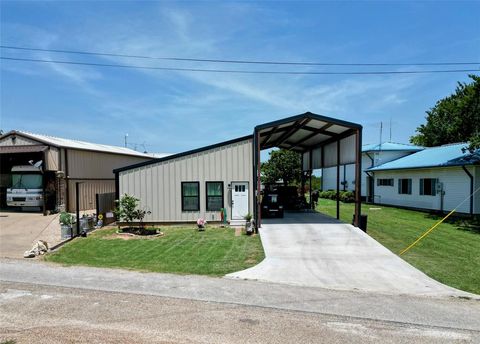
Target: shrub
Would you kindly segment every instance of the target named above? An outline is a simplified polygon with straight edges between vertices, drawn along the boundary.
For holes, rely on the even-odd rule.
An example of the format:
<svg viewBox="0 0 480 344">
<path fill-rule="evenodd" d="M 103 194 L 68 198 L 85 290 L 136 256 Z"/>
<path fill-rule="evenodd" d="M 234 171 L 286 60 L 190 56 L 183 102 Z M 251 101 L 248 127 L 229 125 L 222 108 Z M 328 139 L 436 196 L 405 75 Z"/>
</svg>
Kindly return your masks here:
<svg viewBox="0 0 480 344">
<path fill-rule="evenodd" d="M 339 200 L 345 203 L 351 203 L 355 201 L 355 196 L 353 192 L 351 191 L 340 191 L 339 194 Z M 323 191 L 319 193 L 319 197 L 322 198 L 333 200 L 337 200 L 337 195 L 335 190 L 329 190 L 327 191 Z"/>
<path fill-rule="evenodd" d="M 339 196 L 340 200 L 341 201 L 345 203 L 351 203 L 355 201 L 355 196 L 353 192 L 351 191 L 342 191 Z"/>
<path fill-rule="evenodd" d="M 74 222 L 75 217 L 71 214 L 67 212 L 62 212 L 59 217 L 59 221 L 61 225 L 71 226 Z"/>
<path fill-rule="evenodd" d="M 120 200 L 116 200 L 117 207 L 114 211 L 117 221 L 127 222 L 129 228 L 131 223 L 135 220 L 139 220 L 140 224 L 140 227 L 143 227 L 143 220 L 147 212 L 145 210 L 137 209 L 138 204 L 140 200 L 136 198 L 125 193 Z"/>
</svg>

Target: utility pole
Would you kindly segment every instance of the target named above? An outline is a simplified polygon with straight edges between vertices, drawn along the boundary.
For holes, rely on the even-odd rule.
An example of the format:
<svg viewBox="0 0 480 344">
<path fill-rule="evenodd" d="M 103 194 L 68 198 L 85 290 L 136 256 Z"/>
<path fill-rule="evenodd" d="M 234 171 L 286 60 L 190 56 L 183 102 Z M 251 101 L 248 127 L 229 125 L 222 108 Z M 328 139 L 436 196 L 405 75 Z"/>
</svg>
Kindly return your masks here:
<svg viewBox="0 0 480 344">
<path fill-rule="evenodd" d="M 392 142 L 392 120 L 390 116 L 390 129 L 389 142 Z"/>
<path fill-rule="evenodd" d="M 380 147 L 379 147 L 381 150 L 382 140 L 383 124 L 383 123 L 384 122 L 380 122 Z"/>
<path fill-rule="evenodd" d="M 126 133 L 124 137 L 124 143 L 126 149 L 127 147 L 127 143 L 128 133 Z"/>
</svg>

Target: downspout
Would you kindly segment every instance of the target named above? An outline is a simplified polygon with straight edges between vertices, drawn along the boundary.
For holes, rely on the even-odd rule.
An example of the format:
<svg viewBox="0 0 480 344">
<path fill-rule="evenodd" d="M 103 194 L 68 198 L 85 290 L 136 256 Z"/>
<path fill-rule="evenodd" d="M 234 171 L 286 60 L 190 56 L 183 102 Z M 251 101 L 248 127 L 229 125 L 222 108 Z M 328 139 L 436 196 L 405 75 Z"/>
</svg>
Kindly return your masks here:
<svg viewBox="0 0 480 344">
<path fill-rule="evenodd" d="M 370 160 L 371 160 L 371 166 L 369 167 L 374 167 L 374 159 L 367 153 L 369 152 L 365 152 L 365 153 Z"/>
<path fill-rule="evenodd" d="M 371 197 L 371 203 L 374 204 L 375 204 L 374 195 L 375 195 L 374 190 L 375 183 L 374 180 L 370 183 L 370 180 L 369 182 L 371 187 L 367 188 L 367 191 L 369 188 L 372 194 Z M 370 168 L 374 167 L 374 159 L 370 156 L 368 152 L 365 152 L 366 156 L 371 160 L 371 163 Z M 369 172 L 364 172 L 371 178 L 373 178 L 373 174 L 371 175 L 370 176 Z"/>
<path fill-rule="evenodd" d="M 368 179 L 369 188 L 372 194 L 371 195 L 371 203 L 374 204 L 375 204 L 375 198 L 374 200 L 375 193 L 374 191 L 375 187 L 374 172 L 366 171 L 365 172 L 370 179 L 371 177 L 371 181 L 369 180 Z"/>
<path fill-rule="evenodd" d="M 474 180 L 473 176 L 463 164 L 462 167 L 462 168 L 469 177 L 470 179 L 470 215 L 474 216 L 473 215 L 473 202 L 474 184 Z"/>
<path fill-rule="evenodd" d="M 119 200 L 120 198 L 119 181 L 119 172 L 115 172 L 115 200 Z"/>
</svg>

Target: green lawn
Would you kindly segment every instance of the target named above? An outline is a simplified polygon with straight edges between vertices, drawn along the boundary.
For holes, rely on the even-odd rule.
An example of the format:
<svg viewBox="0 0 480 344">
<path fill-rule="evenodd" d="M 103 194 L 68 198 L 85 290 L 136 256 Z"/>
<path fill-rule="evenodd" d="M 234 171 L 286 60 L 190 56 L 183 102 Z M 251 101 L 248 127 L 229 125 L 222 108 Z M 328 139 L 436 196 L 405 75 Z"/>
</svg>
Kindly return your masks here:
<svg viewBox="0 0 480 344">
<path fill-rule="evenodd" d="M 230 228 L 221 228 L 207 227 L 206 231 L 200 232 L 193 227 L 166 226 L 160 228 L 165 235 L 157 238 L 137 239 L 126 240 L 115 238 L 115 229 L 102 229 L 91 234 L 86 238 L 77 238 L 66 244 L 56 252 L 46 256 L 45 260 L 70 265 L 84 265 L 100 267 L 113 267 L 146 271 L 221 276 L 231 272 L 242 270 L 257 264 L 265 257 L 259 236 L 234 236 L 234 230 Z"/>
<path fill-rule="evenodd" d="M 480 232 L 476 229 L 470 229 L 463 227 L 459 224 L 442 223 L 426 237 L 401 257 L 431 277 L 447 285 L 463 290 L 480 294 Z M 436 223 L 440 218 L 421 212 L 376 205 L 362 204 L 362 214 L 368 215 L 368 226 L 367 233 L 396 254 L 416 240 L 420 235 Z M 316 210 L 334 217 L 336 214 L 335 201 L 320 199 Z M 341 204 L 340 212 L 342 221 L 351 223 L 355 204 Z M 382 208 L 376 210 L 371 208 Z"/>
</svg>

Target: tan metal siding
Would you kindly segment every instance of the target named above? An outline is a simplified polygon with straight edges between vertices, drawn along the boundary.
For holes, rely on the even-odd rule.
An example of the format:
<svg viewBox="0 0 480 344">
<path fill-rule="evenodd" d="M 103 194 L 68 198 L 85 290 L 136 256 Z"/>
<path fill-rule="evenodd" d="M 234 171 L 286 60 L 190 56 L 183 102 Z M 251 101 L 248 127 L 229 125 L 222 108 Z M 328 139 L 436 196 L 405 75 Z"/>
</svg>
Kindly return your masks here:
<svg viewBox="0 0 480 344">
<path fill-rule="evenodd" d="M 131 156 L 107 153 L 72 149 L 68 149 L 69 178 L 92 178 L 96 179 L 105 178 L 115 178 L 112 170 L 118 168 L 130 165 L 149 160 L 149 158 Z"/>
<path fill-rule="evenodd" d="M 45 166 L 46 170 L 53 171 L 60 171 L 59 160 L 60 149 L 53 147 L 50 146 L 48 150 L 45 153 L 46 164 Z"/>
<path fill-rule="evenodd" d="M 37 141 L 32 140 L 18 135 L 9 135 L 0 140 L 0 146 L 16 146 L 29 145 L 33 145 L 44 144 Z M 15 141 L 12 141 L 12 136 L 16 137 Z"/>
<path fill-rule="evenodd" d="M 227 186 L 233 181 L 244 181 L 249 182 L 249 211 L 253 212 L 254 201 L 253 188 L 253 152 L 252 139 L 247 140 L 223 146 L 186 156 L 137 168 L 119 173 L 119 193 L 133 195 L 141 200 L 141 207 L 152 212 L 144 220 L 151 222 L 187 222 L 196 221 L 199 217 L 203 217 L 210 221 L 220 221 L 220 212 L 206 212 L 206 181 L 224 181 L 224 204 L 227 209 L 229 219 L 231 218 L 230 191 Z M 181 212 L 181 181 L 198 181 L 200 185 L 200 212 Z"/>
<path fill-rule="evenodd" d="M 115 192 L 115 180 L 76 180 L 74 181 L 70 180 L 68 184 L 69 190 L 69 211 L 73 212 L 76 208 L 75 198 L 76 196 L 75 182 L 82 182 L 79 187 L 80 201 L 80 210 L 95 210 L 96 206 L 95 201 L 95 193 L 106 193 Z"/>
</svg>

